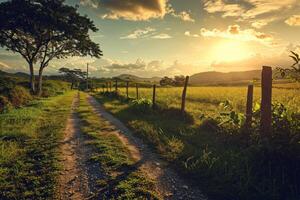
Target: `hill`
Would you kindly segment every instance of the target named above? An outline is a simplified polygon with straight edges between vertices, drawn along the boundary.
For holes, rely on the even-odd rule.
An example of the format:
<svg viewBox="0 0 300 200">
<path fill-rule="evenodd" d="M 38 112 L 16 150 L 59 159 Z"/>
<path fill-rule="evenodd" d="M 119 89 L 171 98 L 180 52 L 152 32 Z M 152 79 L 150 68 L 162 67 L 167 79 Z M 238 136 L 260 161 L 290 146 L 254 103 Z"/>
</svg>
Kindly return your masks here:
<svg viewBox="0 0 300 200">
<path fill-rule="evenodd" d="M 127 74 L 122 74 L 113 78 L 117 78 L 125 81 L 129 80 L 127 81 L 143 82 L 158 82 L 162 79 L 159 77 L 145 78 L 133 75 Z"/>
<path fill-rule="evenodd" d="M 252 71 L 232 72 L 225 73 L 212 71 L 213 72 L 204 72 L 195 74 L 190 77 L 190 84 L 195 85 L 208 85 L 229 84 L 238 84 L 250 81 L 254 79 L 260 79 L 261 75 L 261 70 L 252 70 Z"/>
</svg>

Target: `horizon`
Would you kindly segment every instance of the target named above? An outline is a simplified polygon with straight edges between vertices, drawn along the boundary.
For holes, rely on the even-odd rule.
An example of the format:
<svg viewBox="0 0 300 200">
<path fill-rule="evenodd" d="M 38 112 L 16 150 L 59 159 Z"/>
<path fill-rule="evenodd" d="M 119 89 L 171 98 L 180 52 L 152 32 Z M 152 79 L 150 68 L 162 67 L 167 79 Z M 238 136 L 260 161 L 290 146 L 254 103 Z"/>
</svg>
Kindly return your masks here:
<svg viewBox="0 0 300 200">
<path fill-rule="evenodd" d="M 261 0 L 257 1 L 251 0 L 245 0 L 241 2 L 220 0 L 207 1 L 201 0 L 190 0 L 188 4 L 178 0 L 152 0 L 147 3 L 129 0 L 130 6 L 120 1 L 84 0 L 69 0 L 65 2 L 73 6 L 78 5 L 80 14 L 86 15 L 93 20 L 99 31 L 91 34 L 91 38 L 100 45 L 105 55 L 100 59 L 85 57 L 72 57 L 68 59 L 52 61 L 45 71 L 45 75 L 57 75 L 59 67 L 78 68 L 85 70 L 87 62 L 89 63 L 91 75 L 98 77 L 111 77 L 126 74 L 149 78 L 159 76 L 191 75 L 197 73 L 209 71 L 226 72 L 255 70 L 264 65 L 275 67 L 287 67 L 293 63 L 289 56 L 289 51 L 300 52 L 300 44 L 296 36 L 300 34 L 300 2 L 296 0 L 278 1 Z M 28 67 L 25 61 L 18 55 L 0 48 L 0 69 L 9 72 L 28 72 Z"/>
</svg>

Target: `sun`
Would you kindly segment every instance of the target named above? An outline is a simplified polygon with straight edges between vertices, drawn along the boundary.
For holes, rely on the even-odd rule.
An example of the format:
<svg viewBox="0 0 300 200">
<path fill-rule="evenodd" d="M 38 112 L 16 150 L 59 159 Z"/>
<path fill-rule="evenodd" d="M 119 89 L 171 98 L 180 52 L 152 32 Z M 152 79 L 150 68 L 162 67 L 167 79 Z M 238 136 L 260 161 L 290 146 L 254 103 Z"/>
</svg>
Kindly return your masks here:
<svg viewBox="0 0 300 200">
<path fill-rule="evenodd" d="M 229 62 L 243 60 L 249 58 L 251 55 L 251 53 L 249 49 L 243 42 L 237 41 L 224 41 L 217 43 L 212 49 L 212 55 L 214 59 L 215 60 L 219 62 Z"/>
</svg>

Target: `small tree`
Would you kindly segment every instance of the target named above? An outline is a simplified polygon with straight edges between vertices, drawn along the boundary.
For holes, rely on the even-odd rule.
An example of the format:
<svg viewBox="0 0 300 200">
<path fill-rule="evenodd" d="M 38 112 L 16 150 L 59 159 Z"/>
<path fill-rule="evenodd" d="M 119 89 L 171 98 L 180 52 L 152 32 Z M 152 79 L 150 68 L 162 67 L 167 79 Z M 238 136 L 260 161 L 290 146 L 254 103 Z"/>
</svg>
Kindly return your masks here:
<svg viewBox="0 0 300 200">
<path fill-rule="evenodd" d="M 68 68 L 60 68 L 59 71 L 59 73 L 65 74 L 63 75 L 65 76 L 67 81 L 71 82 L 71 89 L 73 89 L 75 83 L 77 83 L 83 80 L 85 80 L 86 74 L 86 72 L 84 72 L 80 69 L 74 69 L 72 70 Z"/>
<path fill-rule="evenodd" d="M 64 4 L 64 0 L 11 0 L 9 1 L 0 3 L 0 46 L 5 48 L 10 51 L 18 53 L 25 59 L 28 64 L 30 73 L 30 81 L 31 91 L 37 94 L 41 94 L 42 90 L 42 78 L 43 70 L 48 66 L 50 61 L 56 58 L 59 59 L 71 56 L 91 56 L 99 58 L 102 54 L 99 45 L 93 42 L 89 36 L 89 31 L 95 32 L 98 30 L 90 19 L 86 16 L 82 16 L 78 13 L 77 8 Z M 38 90 L 36 91 L 35 86 L 34 65 L 39 65 L 38 84 Z"/>
<path fill-rule="evenodd" d="M 160 84 L 161 86 L 165 86 L 170 85 L 171 87 L 174 83 L 174 80 L 173 79 L 166 76 L 164 77 L 160 80 Z"/>
<path fill-rule="evenodd" d="M 182 75 L 178 76 L 175 76 L 174 79 L 174 85 L 177 86 L 182 86 L 186 83 L 185 82 L 186 77 Z"/>
<path fill-rule="evenodd" d="M 292 55 L 289 56 L 294 60 L 295 63 L 289 68 L 278 68 L 279 72 L 280 72 L 282 77 L 286 77 L 291 78 L 297 81 L 298 83 L 300 80 L 300 59 L 299 54 L 295 53 L 296 52 L 291 51 Z"/>
</svg>

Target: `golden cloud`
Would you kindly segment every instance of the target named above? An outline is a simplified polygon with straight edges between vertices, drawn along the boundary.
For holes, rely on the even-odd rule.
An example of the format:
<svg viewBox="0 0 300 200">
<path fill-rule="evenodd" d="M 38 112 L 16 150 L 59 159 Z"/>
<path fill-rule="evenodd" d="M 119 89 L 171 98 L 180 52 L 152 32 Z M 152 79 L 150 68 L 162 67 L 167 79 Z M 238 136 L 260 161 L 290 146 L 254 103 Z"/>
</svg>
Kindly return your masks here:
<svg viewBox="0 0 300 200">
<path fill-rule="evenodd" d="M 123 19 L 135 21 L 147 20 L 153 18 L 163 18 L 166 13 L 168 9 L 167 0 L 81 0 L 80 3 L 86 6 L 90 6 L 94 8 L 104 8 L 108 10 L 108 13 L 102 15 L 102 18 L 107 19 Z"/>
<path fill-rule="evenodd" d="M 205 28 L 202 28 L 201 31 L 201 35 L 205 37 L 218 37 L 222 38 L 233 39 L 243 41 L 256 41 L 260 42 L 264 44 L 269 44 L 267 45 L 273 44 L 273 41 L 274 39 L 272 35 L 256 31 L 253 29 L 247 29 L 241 30 L 239 25 L 230 25 L 232 26 L 228 26 L 227 30 L 223 31 L 222 31 L 218 29 L 209 30 Z"/>
<path fill-rule="evenodd" d="M 292 16 L 285 21 L 285 23 L 291 26 L 300 26 L 300 15 L 294 15 Z"/>
</svg>

